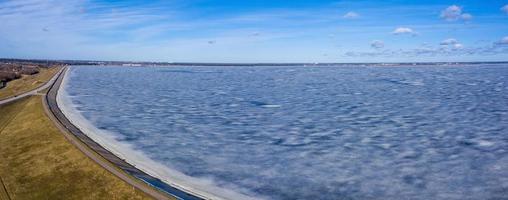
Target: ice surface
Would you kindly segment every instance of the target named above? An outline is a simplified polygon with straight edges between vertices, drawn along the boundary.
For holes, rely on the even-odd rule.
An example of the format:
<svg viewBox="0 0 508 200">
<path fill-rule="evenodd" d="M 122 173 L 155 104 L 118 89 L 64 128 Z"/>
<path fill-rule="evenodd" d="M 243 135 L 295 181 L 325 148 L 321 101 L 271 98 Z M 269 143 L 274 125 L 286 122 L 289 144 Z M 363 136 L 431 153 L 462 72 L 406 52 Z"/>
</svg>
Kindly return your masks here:
<svg viewBox="0 0 508 200">
<path fill-rule="evenodd" d="M 199 187 L 209 187 L 208 190 L 223 190 L 259 198 L 276 199 L 489 199 L 507 197 L 508 187 L 508 66 L 467 66 L 461 67 L 217 67 L 128 68 L 124 67 L 73 67 L 66 88 L 66 96 L 83 117 L 101 131 L 96 137 L 111 139 L 161 166 L 154 169 L 170 169 L 190 178 L 183 181 L 194 182 L 205 180 L 206 184 L 190 184 Z"/>
</svg>

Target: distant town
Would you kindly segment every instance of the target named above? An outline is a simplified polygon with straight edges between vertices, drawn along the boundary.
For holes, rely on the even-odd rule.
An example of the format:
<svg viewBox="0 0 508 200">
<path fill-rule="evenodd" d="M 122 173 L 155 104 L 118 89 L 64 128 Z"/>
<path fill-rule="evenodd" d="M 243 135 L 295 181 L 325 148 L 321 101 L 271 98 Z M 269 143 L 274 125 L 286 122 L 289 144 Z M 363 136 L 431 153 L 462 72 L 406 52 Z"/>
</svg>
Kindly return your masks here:
<svg viewBox="0 0 508 200">
<path fill-rule="evenodd" d="M 490 64 L 506 64 L 508 61 L 486 62 L 423 62 L 401 63 L 316 63 L 245 63 L 206 63 L 184 62 L 152 62 L 142 61 L 138 62 L 126 61 L 106 61 L 84 60 L 53 60 L 31 59 L 18 59 L 0 58 L 0 64 L 14 64 L 37 65 L 41 66 L 64 65 L 95 65 L 104 66 L 108 65 L 136 67 L 141 66 L 405 66 L 409 65 L 416 66 L 423 66 L 436 65 L 440 66 L 455 65 Z"/>
</svg>

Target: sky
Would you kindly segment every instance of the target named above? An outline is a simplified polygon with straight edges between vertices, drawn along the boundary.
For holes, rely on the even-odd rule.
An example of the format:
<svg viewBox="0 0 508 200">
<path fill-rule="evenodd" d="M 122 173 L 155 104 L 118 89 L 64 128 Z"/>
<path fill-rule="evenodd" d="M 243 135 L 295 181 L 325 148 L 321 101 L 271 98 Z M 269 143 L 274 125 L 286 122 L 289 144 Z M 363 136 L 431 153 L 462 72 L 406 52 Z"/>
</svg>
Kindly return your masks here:
<svg viewBox="0 0 508 200">
<path fill-rule="evenodd" d="M 148 61 L 173 62 L 247 62 L 252 63 L 275 62 L 387 62 L 484 61 L 508 61 L 508 0 L 466 0 L 462 1 L 432 0 L 421 1 L 409 0 L 335 0 L 268 0 L 264 1 L 254 0 L 246 1 L 230 0 L 170 0 L 164 1 L 118 0 L 111 1 L 97 0 L 0 0 L 0 58 L 7 58 Z"/>
</svg>

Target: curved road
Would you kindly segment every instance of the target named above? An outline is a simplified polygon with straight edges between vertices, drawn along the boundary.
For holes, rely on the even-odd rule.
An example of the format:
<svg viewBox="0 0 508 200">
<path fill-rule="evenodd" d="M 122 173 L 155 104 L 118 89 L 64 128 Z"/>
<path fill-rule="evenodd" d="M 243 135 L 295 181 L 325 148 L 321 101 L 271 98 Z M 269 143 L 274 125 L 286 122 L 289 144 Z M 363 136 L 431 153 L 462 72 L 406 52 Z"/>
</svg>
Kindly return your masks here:
<svg viewBox="0 0 508 200">
<path fill-rule="evenodd" d="M 202 199 L 189 196 L 184 192 L 180 191 L 175 191 L 174 197 L 167 195 L 167 194 L 157 190 L 149 185 L 152 180 L 146 177 L 147 175 L 130 165 L 115 156 L 107 155 L 111 154 L 91 140 L 88 141 L 84 138 L 78 138 L 79 136 L 74 134 L 76 130 L 72 130 L 73 125 L 69 124 L 68 120 L 62 115 L 59 109 L 56 105 L 56 95 L 66 71 L 68 67 L 64 67 L 47 82 L 43 85 L 35 89 L 19 95 L 0 100 L 0 105 L 6 104 L 33 95 L 39 95 L 38 93 L 50 87 L 50 89 L 46 95 L 46 98 L 42 98 L 44 109 L 47 115 L 67 139 L 83 153 L 95 162 L 108 171 L 134 187 L 144 192 L 155 199 L 160 199 L 164 200 L 169 199 L 193 199 Z M 9 196 L 3 197 L 9 194 L 4 191 L 0 191 L 0 199 L 10 199 Z M 0 184 L 0 190 L 4 190 L 3 184 Z M 134 172 L 141 176 L 135 176 Z M 157 180 L 153 183 L 157 184 Z M 61 117 L 65 118 L 63 121 Z"/>
<path fill-rule="evenodd" d="M 156 199 L 169 199 L 168 196 L 164 195 L 147 185 L 135 180 L 131 177 L 119 169 L 103 158 L 72 134 L 69 128 L 70 125 L 66 125 L 58 119 L 57 113 L 52 112 L 51 104 L 56 105 L 56 99 L 51 97 L 56 97 L 56 91 L 58 90 L 67 68 L 64 68 L 65 71 L 57 76 L 58 77 L 57 82 L 53 82 L 47 96 L 43 101 L 44 108 L 46 113 L 65 137 L 70 142 L 88 157 L 105 169 L 129 184 L 138 189 L 142 191 Z M 51 95 L 55 93 L 55 96 Z"/>
<path fill-rule="evenodd" d="M 7 98 L 8 99 L 0 100 L 0 105 L 9 103 L 23 98 L 32 95 L 34 95 L 43 90 L 46 89 L 52 85 L 56 80 L 58 76 L 62 73 L 65 68 L 66 67 L 62 67 L 62 69 L 47 82 L 43 85 L 35 89 L 22 94 Z"/>
<path fill-rule="evenodd" d="M 156 199 L 170 199 L 193 200 L 202 200 L 207 198 L 198 196 L 197 194 L 193 194 L 189 191 L 184 191 L 173 186 L 169 185 L 158 179 L 143 172 L 107 150 L 86 135 L 67 119 L 58 106 L 56 100 L 57 94 L 67 69 L 59 74 L 57 79 L 52 84 L 46 96 L 43 100 L 44 107 L 46 112 L 50 118 L 57 126 L 68 140 L 87 156 L 107 170 L 134 187 L 142 191 Z"/>
</svg>

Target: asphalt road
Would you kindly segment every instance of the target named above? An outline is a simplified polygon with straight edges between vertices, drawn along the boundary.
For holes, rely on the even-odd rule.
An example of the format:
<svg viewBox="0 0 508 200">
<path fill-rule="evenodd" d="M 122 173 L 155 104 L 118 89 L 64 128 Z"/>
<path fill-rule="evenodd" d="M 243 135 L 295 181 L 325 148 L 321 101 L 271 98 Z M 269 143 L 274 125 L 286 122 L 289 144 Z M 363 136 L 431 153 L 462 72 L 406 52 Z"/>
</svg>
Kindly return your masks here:
<svg viewBox="0 0 508 200">
<path fill-rule="evenodd" d="M 104 148 L 90 138 L 67 119 L 58 106 L 56 100 L 57 94 L 67 69 L 67 68 L 59 75 L 57 80 L 53 82 L 44 100 L 44 106 L 47 113 L 50 118 L 57 126 L 68 140 L 87 156 L 107 170 L 134 187 L 146 193 L 156 199 L 173 199 L 172 198 L 187 200 L 200 200 L 207 199 L 204 197 L 199 197 L 190 193 L 169 185 L 156 178 L 149 175 L 133 166 Z"/>
<path fill-rule="evenodd" d="M 2 100 L 0 100 L 0 105 L 9 103 L 23 98 L 32 95 L 34 95 L 43 90 L 49 87 L 54 83 L 58 76 L 59 75 L 63 72 L 64 68 L 62 68 L 58 73 L 47 82 L 43 85 L 35 89 L 25 93 Z"/>
<path fill-rule="evenodd" d="M 50 88 L 45 98 L 43 98 L 43 103 L 45 111 L 49 117 L 69 141 L 88 157 L 108 171 L 134 187 L 144 192 L 154 198 L 163 200 L 170 199 L 195 200 L 203 200 L 207 198 L 196 196 L 169 185 L 156 178 L 149 175 L 126 162 L 105 149 L 87 136 L 71 123 L 60 110 L 56 102 L 56 97 L 61 84 L 68 67 L 64 67 L 53 77 L 45 84 L 31 91 L 15 96 L 0 101 L 0 105 L 5 104 L 33 95 L 37 95 L 41 91 Z M 160 191 L 155 188 L 166 191 L 164 192 Z M 0 199 L 5 198 L 2 194 Z"/>
</svg>

